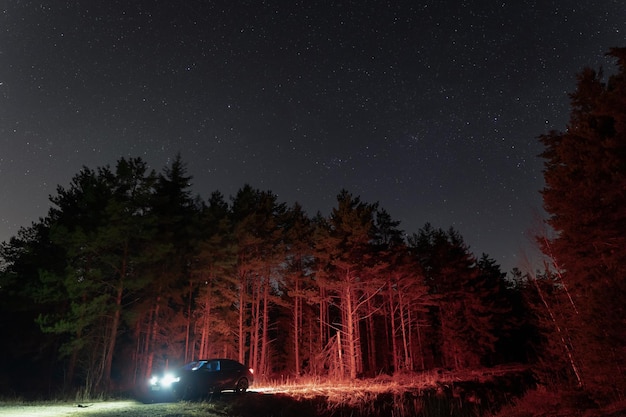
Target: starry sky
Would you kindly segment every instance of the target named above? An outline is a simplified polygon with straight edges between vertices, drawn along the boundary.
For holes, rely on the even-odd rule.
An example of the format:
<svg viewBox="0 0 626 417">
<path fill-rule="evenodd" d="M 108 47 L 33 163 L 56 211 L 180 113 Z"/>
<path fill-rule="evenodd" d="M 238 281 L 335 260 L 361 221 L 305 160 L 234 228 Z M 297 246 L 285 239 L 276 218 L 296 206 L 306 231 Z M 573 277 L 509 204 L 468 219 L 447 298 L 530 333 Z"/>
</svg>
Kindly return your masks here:
<svg viewBox="0 0 626 417">
<path fill-rule="evenodd" d="M 140 157 L 159 172 L 179 153 L 193 178 L 193 191 L 206 199 L 217 189 L 228 198 L 245 184 L 275 193 L 281 203 L 301 203 L 309 214 L 329 214 L 342 188 L 370 203 L 379 202 L 409 235 L 427 223 L 459 231 L 474 254 L 488 253 L 507 271 L 520 263 L 528 252 L 528 236 L 542 214 L 540 190 L 543 186 L 540 134 L 565 129 L 569 116 L 569 92 L 574 91 L 576 74 L 584 67 L 612 69 L 615 64 L 604 55 L 611 46 L 626 46 L 626 8 L 621 0 L 525 0 L 339 1 L 265 0 L 219 1 L 109 0 L 105 1 L 5 0 L 0 6 L 0 242 L 6 240 L 47 213 L 50 194 L 55 194 L 57 185 L 67 186 L 82 167 L 114 166 L 120 157 Z"/>
</svg>

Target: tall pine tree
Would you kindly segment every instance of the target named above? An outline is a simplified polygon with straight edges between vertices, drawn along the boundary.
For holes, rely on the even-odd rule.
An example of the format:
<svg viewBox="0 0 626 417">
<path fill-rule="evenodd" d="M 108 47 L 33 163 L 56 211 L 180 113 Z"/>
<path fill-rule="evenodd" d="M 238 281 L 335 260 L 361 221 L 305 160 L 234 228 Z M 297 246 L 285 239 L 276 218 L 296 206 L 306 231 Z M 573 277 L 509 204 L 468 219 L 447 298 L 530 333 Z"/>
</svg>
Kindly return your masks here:
<svg viewBox="0 0 626 417">
<path fill-rule="evenodd" d="M 577 89 L 571 96 L 571 117 L 565 132 L 552 132 L 540 137 L 546 148 L 542 155 L 545 160 L 543 200 L 546 211 L 551 215 L 548 222 L 557 233 L 554 239 L 542 242 L 544 253 L 552 259 L 560 279 L 559 285 L 567 290 L 571 298 L 562 308 L 567 310 L 567 324 L 574 353 L 579 363 L 582 384 L 600 401 L 616 396 L 623 398 L 626 388 L 626 309 L 624 305 L 626 288 L 626 48 L 614 48 L 608 54 L 618 59 L 618 71 L 605 81 L 602 73 L 586 68 L 578 77 Z"/>
<path fill-rule="evenodd" d="M 87 393 L 93 388 L 107 391 L 110 387 L 114 356 L 123 319 L 126 297 L 147 285 L 147 281 L 141 272 L 148 260 L 145 255 L 145 248 L 151 237 L 147 220 L 149 212 L 148 204 L 154 181 L 154 176 L 140 159 L 120 159 L 114 172 L 107 167 L 94 171 L 86 169 L 76 176 L 68 189 L 59 188 L 57 197 L 50 198 L 56 207 L 50 210 L 51 240 L 66 251 L 67 266 L 62 273 L 46 270 L 41 273 L 42 288 L 53 288 L 67 299 L 60 310 L 41 314 L 38 321 L 44 332 L 70 335 L 60 350 L 70 355 L 68 374 L 72 377 L 74 366 L 81 365 L 83 382 Z"/>
</svg>

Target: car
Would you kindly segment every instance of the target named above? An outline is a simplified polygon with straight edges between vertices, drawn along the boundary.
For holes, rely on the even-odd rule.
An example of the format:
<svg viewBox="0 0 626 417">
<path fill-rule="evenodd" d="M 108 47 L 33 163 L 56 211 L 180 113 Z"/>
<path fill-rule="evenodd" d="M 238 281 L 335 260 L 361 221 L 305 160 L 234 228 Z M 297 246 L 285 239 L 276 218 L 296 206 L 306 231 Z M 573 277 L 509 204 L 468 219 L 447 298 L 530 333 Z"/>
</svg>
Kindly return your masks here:
<svg viewBox="0 0 626 417">
<path fill-rule="evenodd" d="M 186 364 L 175 371 L 165 373 L 159 376 L 154 376 L 149 380 L 150 390 L 153 394 L 171 395 L 179 399 L 191 399 L 205 396 L 209 394 L 216 394 L 226 390 L 232 390 L 237 393 L 244 393 L 254 383 L 253 370 L 239 362 L 231 359 L 208 359 L 194 361 Z"/>
</svg>

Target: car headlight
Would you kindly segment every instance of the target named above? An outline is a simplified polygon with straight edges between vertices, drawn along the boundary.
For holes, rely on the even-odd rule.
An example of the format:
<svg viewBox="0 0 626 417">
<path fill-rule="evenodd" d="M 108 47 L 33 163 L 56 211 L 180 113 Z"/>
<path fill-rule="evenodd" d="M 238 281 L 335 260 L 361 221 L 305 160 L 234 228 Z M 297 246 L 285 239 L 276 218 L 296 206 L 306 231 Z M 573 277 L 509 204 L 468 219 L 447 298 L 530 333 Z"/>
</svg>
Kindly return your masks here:
<svg viewBox="0 0 626 417">
<path fill-rule="evenodd" d="M 165 374 L 164 376 L 160 378 L 156 376 L 153 376 L 149 381 L 150 385 L 154 386 L 159 385 L 162 387 L 168 387 L 172 385 L 173 383 L 178 382 L 180 381 L 180 377 L 178 377 L 172 374 Z"/>
<path fill-rule="evenodd" d="M 167 387 L 171 385 L 173 383 L 178 382 L 180 381 L 180 377 L 177 377 L 172 374 L 165 374 L 161 380 L 161 382 L 160 380 L 162 386 Z"/>
</svg>

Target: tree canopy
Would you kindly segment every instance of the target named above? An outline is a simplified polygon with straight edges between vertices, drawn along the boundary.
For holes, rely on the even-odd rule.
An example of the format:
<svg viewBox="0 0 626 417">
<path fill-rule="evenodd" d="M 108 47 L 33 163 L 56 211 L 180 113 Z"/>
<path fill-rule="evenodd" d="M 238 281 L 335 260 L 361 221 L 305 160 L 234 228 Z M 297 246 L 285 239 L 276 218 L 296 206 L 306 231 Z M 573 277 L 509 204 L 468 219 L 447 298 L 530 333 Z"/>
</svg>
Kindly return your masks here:
<svg viewBox="0 0 626 417">
<path fill-rule="evenodd" d="M 571 117 L 565 132 L 551 132 L 541 137 L 545 150 L 542 155 L 545 161 L 543 198 L 545 209 L 550 215 L 548 222 L 556 233 L 554 239 L 541 239 L 542 249 L 551 261 L 554 277 L 564 300 L 558 312 L 563 315 L 561 328 L 571 356 L 572 369 L 576 370 L 578 383 L 600 397 L 623 396 L 626 388 L 626 371 L 623 366 L 626 359 L 626 310 L 624 306 L 626 290 L 626 48 L 613 48 L 608 54 L 617 59 L 618 69 L 606 79 L 603 72 L 585 68 L 578 76 L 576 91 L 571 94 Z"/>
<path fill-rule="evenodd" d="M 341 378 L 431 369 L 438 367 L 463 368 L 497 363 L 504 355 L 496 343 L 509 335 L 494 317 L 503 312 L 501 299 L 507 297 L 503 275 L 493 260 L 477 261 L 456 230 L 443 231 L 428 225 L 412 239 L 407 239 L 396 221 L 377 203 L 367 203 L 343 189 L 337 196 L 337 205 L 328 216 L 309 217 L 297 203 L 289 207 L 272 193 L 244 185 L 228 202 L 217 190 L 205 201 L 190 192 L 191 179 L 180 156 L 160 173 L 151 172 L 140 158 L 120 159 L 114 168 L 81 169 L 67 188 L 59 187 L 48 215 L 2 245 L 0 305 L 4 314 L 19 308 L 27 314 L 14 326 L 6 322 L 7 332 L 17 339 L 23 325 L 33 330 L 39 345 L 7 345 L 5 355 L 37 362 L 47 360 L 48 379 L 66 386 L 105 391 L 119 385 L 133 385 L 163 367 L 201 357 L 218 356 L 234 357 L 256 368 L 259 379 L 279 374 L 311 375 Z"/>
</svg>

